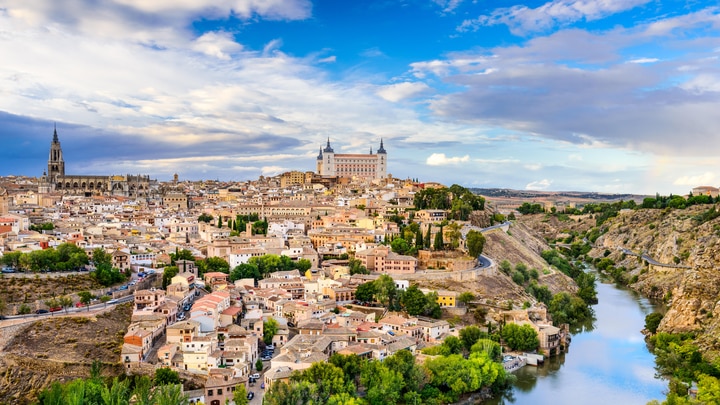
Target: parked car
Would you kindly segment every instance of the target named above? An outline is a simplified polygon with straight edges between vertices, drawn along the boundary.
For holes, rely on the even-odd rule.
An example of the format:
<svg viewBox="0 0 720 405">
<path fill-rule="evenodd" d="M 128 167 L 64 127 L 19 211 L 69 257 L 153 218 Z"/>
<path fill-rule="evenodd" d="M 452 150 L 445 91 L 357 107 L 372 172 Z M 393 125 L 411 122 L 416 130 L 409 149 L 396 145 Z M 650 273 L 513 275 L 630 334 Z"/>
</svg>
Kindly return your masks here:
<svg viewBox="0 0 720 405">
<path fill-rule="evenodd" d="M 126 290 L 128 289 L 128 285 L 124 285 L 120 287 L 119 286 L 118 290 Z"/>
<path fill-rule="evenodd" d="M 291 322 L 289 322 L 286 324 L 290 327 L 295 327 L 295 324 Z"/>
<path fill-rule="evenodd" d="M 50 312 L 46 309 L 39 309 L 34 312 L 37 314 L 44 314 Z"/>
<path fill-rule="evenodd" d="M 264 389 L 265 387 L 265 385 L 263 381 L 261 384 L 261 389 Z"/>
<path fill-rule="evenodd" d="M 254 398 L 254 394 L 252 391 L 247 394 L 247 398 L 248 400 L 252 400 Z"/>
<path fill-rule="evenodd" d="M 74 305 L 78 308 L 84 307 L 87 305 L 81 302 L 78 302 Z"/>
<path fill-rule="evenodd" d="M 112 299 L 108 301 L 107 304 L 114 304 L 118 303 L 118 300 L 116 299 Z"/>
<path fill-rule="evenodd" d="M 62 311 L 63 308 L 61 307 L 53 307 L 48 310 L 51 312 L 55 312 Z"/>
<path fill-rule="evenodd" d="M 253 373 L 255 374 L 251 374 L 250 377 L 255 379 L 259 379 L 260 378 L 260 374 L 258 373 Z"/>
<path fill-rule="evenodd" d="M 15 273 L 15 269 L 9 267 L 5 267 L 2 269 L 2 273 Z"/>
<path fill-rule="evenodd" d="M 272 345 L 267 345 L 266 348 L 268 350 L 273 350 L 275 349 L 274 345 L 270 344 Z"/>
</svg>

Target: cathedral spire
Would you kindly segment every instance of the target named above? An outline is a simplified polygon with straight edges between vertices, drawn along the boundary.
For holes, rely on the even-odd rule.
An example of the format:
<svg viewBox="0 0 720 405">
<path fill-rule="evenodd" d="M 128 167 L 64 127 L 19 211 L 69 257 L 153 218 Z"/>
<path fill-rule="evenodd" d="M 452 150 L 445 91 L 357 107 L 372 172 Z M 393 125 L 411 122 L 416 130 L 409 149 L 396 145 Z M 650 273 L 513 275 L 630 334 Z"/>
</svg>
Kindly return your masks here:
<svg viewBox="0 0 720 405">
<path fill-rule="evenodd" d="M 53 142 L 55 143 L 59 142 L 56 126 L 56 123 L 54 123 L 54 127 Z"/>
<path fill-rule="evenodd" d="M 321 146 L 319 149 L 319 155 L 317 156 L 317 160 L 321 160 L 323 159 L 322 148 Z"/>
</svg>

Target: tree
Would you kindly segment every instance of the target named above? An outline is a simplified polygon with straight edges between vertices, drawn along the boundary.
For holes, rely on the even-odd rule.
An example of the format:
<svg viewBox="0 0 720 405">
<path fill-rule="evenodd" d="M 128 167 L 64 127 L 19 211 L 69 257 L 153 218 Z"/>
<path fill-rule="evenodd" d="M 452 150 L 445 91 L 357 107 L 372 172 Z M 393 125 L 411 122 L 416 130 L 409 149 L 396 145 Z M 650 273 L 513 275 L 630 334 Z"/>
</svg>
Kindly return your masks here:
<svg viewBox="0 0 720 405">
<path fill-rule="evenodd" d="M 18 314 L 22 315 L 29 314 L 32 312 L 31 308 L 28 304 L 24 303 L 18 307 Z"/>
<path fill-rule="evenodd" d="M 365 302 L 373 302 L 375 298 L 376 286 L 374 282 L 367 282 L 362 284 L 358 285 L 355 296 L 358 301 Z"/>
<path fill-rule="evenodd" d="M 655 334 L 660 323 L 663 318 L 662 314 L 656 312 L 652 312 L 654 313 L 648 314 L 645 318 L 645 327 L 650 333 Z"/>
<path fill-rule="evenodd" d="M 484 236 L 480 231 L 470 230 L 466 237 L 466 245 L 468 252 L 471 257 L 479 257 L 482 253 L 486 240 Z"/>
<path fill-rule="evenodd" d="M 144 375 L 135 379 L 134 384 L 134 388 L 130 397 L 134 399 L 134 405 L 153 405 L 155 402 L 155 391 L 153 388 L 151 379 L 148 376 Z"/>
<path fill-rule="evenodd" d="M 178 372 L 166 367 L 162 368 L 155 369 L 154 384 L 157 386 L 172 384 L 180 384 L 181 382 Z"/>
<path fill-rule="evenodd" d="M 198 260 L 195 262 L 198 268 L 199 275 L 201 276 L 206 273 L 211 272 L 220 272 L 228 274 L 230 269 L 229 263 L 224 259 L 220 257 L 209 257 L 209 258 Z"/>
<path fill-rule="evenodd" d="M 457 249 L 459 246 L 459 242 L 462 235 L 461 232 L 462 226 L 455 222 L 453 222 L 447 225 L 447 235 L 452 249 Z"/>
<path fill-rule="evenodd" d="M 258 359 L 255 364 L 256 371 L 260 372 L 262 371 L 264 366 L 262 360 L 260 359 Z"/>
<path fill-rule="evenodd" d="M 274 336 L 278 330 L 278 322 L 274 318 L 270 318 L 265 322 L 263 324 L 263 340 L 267 346 L 268 345 L 272 344 L 272 340 Z"/>
<path fill-rule="evenodd" d="M 112 265 L 112 255 L 108 253 L 102 248 L 97 248 L 93 250 L 92 259 L 93 262 L 96 267 L 102 264 L 105 264 L 111 267 Z"/>
<path fill-rule="evenodd" d="M 112 297 L 107 295 L 103 295 L 98 299 L 106 306 L 108 301 L 112 300 Z"/>
<path fill-rule="evenodd" d="M 487 334 L 481 331 L 477 326 L 471 325 L 460 330 L 459 335 L 463 345 L 466 350 L 470 351 L 473 345 L 480 339 L 487 336 Z"/>
<path fill-rule="evenodd" d="M 447 336 L 443 343 L 448 349 L 449 353 L 452 354 L 459 354 L 462 350 L 463 344 L 461 340 L 457 337 L 450 335 L 451 336 Z"/>
<path fill-rule="evenodd" d="M 63 308 L 66 313 L 67 313 L 67 308 L 72 306 L 73 305 L 73 301 L 71 297 L 67 296 L 62 296 L 57 299 L 57 301 L 58 305 Z"/>
<path fill-rule="evenodd" d="M 456 300 L 466 306 L 472 301 L 476 298 L 475 297 L 473 293 L 467 291 L 459 294 Z"/>
<path fill-rule="evenodd" d="M 158 405 L 189 405 L 189 398 L 183 393 L 182 384 L 176 384 L 164 385 L 156 387 L 155 404 Z"/>
<path fill-rule="evenodd" d="M 102 387 L 101 394 L 102 399 L 105 405 L 125 405 L 129 404 L 129 394 L 130 396 L 129 384 L 130 380 L 126 379 L 120 382 L 116 376 L 110 385 L 105 385 Z"/>
<path fill-rule="evenodd" d="M 408 254 L 410 252 L 411 248 L 408 242 L 404 239 L 400 237 L 399 237 L 391 241 L 391 247 L 392 251 L 399 254 L 404 255 Z"/>
<path fill-rule="evenodd" d="M 198 222 L 202 222 L 209 223 L 215 218 L 211 215 L 206 213 L 202 213 L 198 218 Z"/>
<path fill-rule="evenodd" d="M 93 294 L 88 291 L 82 291 L 77 294 L 80 298 L 80 302 L 86 306 L 89 312 L 89 307 L 90 303 L 94 297 Z"/>
<path fill-rule="evenodd" d="M 329 358 L 329 362 L 343 370 L 346 382 L 354 384 L 359 376 L 361 371 L 362 366 L 366 360 L 354 354 L 346 355 L 335 353 Z"/>
<path fill-rule="evenodd" d="M 290 377 L 291 382 L 306 382 L 314 385 L 314 393 L 313 398 L 315 403 L 322 404 L 327 402 L 331 395 L 343 393 L 350 393 L 345 380 L 344 374 L 342 369 L 328 362 L 316 362 L 311 365 L 311 367 L 305 370 L 300 373 L 294 374 Z"/>
<path fill-rule="evenodd" d="M 401 375 L 396 371 L 392 371 L 382 363 L 378 361 L 369 361 L 363 365 L 360 377 L 361 384 L 368 389 L 365 397 L 369 404 L 374 405 L 397 404 L 401 396 L 401 391 L 404 385 Z"/>
<path fill-rule="evenodd" d="M 239 384 L 235 387 L 235 391 L 233 394 L 233 400 L 235 405 L 247 405 L 249 404 L 249 400 L 247 398 L 247 392 L 244 384 Z"/>
<path fill-rule="evenodd" d="M 433 244 L 433 249 L 437 251 L 438 250 L 443 250 L 444 248 L 443 233 L 443 228 L 441 225 L 440 228 L 438 232 L 436 232 L 436 233 Z"/>
<path fill-rule="evenodd" d="M 176 265 L 176 261 L 181 260 L 195 261 L 195 258 L 189 250 L 185 249 L 177 250 L 177 248 L 175 253 L 170 253 L 169 255 L 171 259 L 171 265 Z"/>
<path fill-rule="evenodd" d="M 393 279 L 387 274 L 383 274 L 377 279 L 373 282 L 375 285 L 375 296 L 378 301 L 388 308 L 392 308 L 395 301 L 397 297 L 397 288 Z"/>
<path fill-rule="evenodd" d="M 163 273 L 162 284 L 164 289 L 168 287 L 167 286 L 171 284 L 171 282 L 172 278 L 176 276 L 179 272 L 179 268 L 176 266 L 167 266 L 163 269 Z"/>
<path fill-rule="evenodd" d="M 237 265 L 230 273 L 229 280 L 233 282 L 240 279 L 251 278 L 258 280 L 262 277 L 259 270 L 258 266 L 256 264 L 248 263 Z"/>
<path fill-rule="evenodd" d="M 401 298 L 400 303 L 404 307 L 408 314 L 413 316 L 422 314 L 427 304 L 427 300 L 425 295 L 416 285 L 412 285 L 405 291 Z"/>
<path fill-rule="evenodd" d="M 427 231 L 424 238 L 423 245 L 425 249 L 429 249 L 431 245 L 431 232 L 432 224 L 428 222 L 428 226 Z"/>
<path fill-rule="evenodd" d="M 501 335 L 506 344 L 513 350 L 526 351 L 531 351 L 536 349 L 539 344 L 538 334 L 530 325 L 526 324 L 521 326 L 513 323 L 511 323 L 504 326 Z"/>
<path fill-rule="evenodd" d="M 422 232 L 419 226 L 416 231 L 415 238 L 415 247 L 418 251 L 424 248 L 424 241 Z"/>
<path fill-rule="evenodd" d="M 368 274 L 370 273 L 360 260 L 353 258 L 348 260 L 348 264 L 350 275 L 361 274 Z"/>
</svg>

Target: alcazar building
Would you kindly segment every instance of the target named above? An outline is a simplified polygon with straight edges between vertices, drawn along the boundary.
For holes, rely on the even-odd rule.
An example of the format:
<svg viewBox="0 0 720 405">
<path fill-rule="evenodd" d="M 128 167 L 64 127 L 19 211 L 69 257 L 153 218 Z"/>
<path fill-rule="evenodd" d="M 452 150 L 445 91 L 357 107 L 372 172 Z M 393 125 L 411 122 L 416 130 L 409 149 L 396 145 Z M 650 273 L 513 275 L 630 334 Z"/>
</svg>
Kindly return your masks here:
<svg viewBox="0 0 720 405">
<path fill-rule="evenodd" d="M 371 180 L 383 178 L 387 176 L 387 154 L 381 139 L 379 148 L 376 153 L 372 153 L 372 147 L 369 154 L 336 154 L 331 146 L 329 137 L 325 148 L 320 147 L 320 152 L 317 158 L 317 173 L 323 176 L 334 176 L 352 178 L 357 178 Z"/>
<path fill-rule="evenodd" d="M 65 175 L 65 165 L 61 145 L 55 128 L 50 148 L 47 170 L 41 179 L 39 193 L 57 192 L 65 194 L 90 196 L 97 195 L 111 195 L 138 198 L 144 198 L 154 196 L 158 189 L 156 180 L 150 180 L 149 175 Z"/>
</svg>

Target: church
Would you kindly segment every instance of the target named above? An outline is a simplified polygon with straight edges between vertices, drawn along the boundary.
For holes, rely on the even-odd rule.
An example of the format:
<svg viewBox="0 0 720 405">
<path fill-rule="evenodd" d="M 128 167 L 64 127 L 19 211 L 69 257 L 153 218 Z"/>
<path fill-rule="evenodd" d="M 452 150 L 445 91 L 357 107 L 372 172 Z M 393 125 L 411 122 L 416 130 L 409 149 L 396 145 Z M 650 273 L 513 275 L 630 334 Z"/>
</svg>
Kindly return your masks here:
<svg viewBox="0 0 720 405">
<path fill-rule="evenodd" d="M 157 194 L 157 180 L 150 180 L 149 175 L 66 175 L 62 150 L 56 127 L 51 142 L 47 170 L 41 179 L 39 193 L 55 192 L 70 195 L 90 196 L 99 195 L 106 195 L 121 196 L 133 198 L 148 198 Z"/>
<path fill-rule="evenodd" d="M 371 147 L 369 154 L 336 154 L 330 144 L 330 139 L 328 138 L 326 148 L 320 148 L 320 152 L 317 158 L 317 173 L 323 176 L 333 176 L 371 180 L 385 178 L 387 175 L 387 154 L 381 139 L 379 149 L 374 154 Z"/>
</svg>

